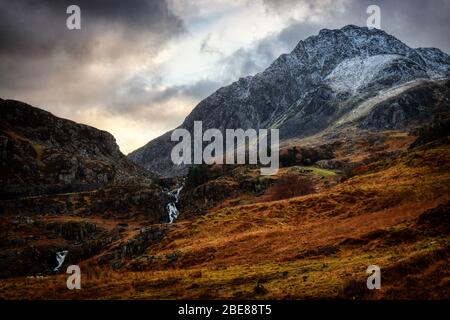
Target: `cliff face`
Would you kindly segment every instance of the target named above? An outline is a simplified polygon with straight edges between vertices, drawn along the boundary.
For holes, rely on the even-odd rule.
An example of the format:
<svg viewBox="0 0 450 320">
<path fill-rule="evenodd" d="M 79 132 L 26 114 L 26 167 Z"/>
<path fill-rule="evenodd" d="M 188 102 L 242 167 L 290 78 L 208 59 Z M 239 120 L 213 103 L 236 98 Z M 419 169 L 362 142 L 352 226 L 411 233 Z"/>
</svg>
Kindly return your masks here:
<svg viewBox="0 0 450 320">
<path fill-rule="evenodd" d="M 204 129 L 217 128 L 221 130 L 228 128 L 280 128 L 280 139 L 300 138 L 318 134 L 338 133 L 344 125 L 355 124 L 364 124 L 366 118 L 377 118 L 377 127 L 402 127 L 410 125 L 407 120 L 381 123 L 384 118 L 372 115 L 378 104 L 423 84 L 423 80 L 433 81 L 450 76 L 450 57 L 438 49 L 432 48 L 412 49 L 394 37 L 380 30 L 347 26 L 338 30 L 323 30 L 317 35 L 300 42 L 291 53 L 282 55 L 264 71 L 252 77 L 242 78 L 228 86 L 220 89 L 199 103 L 180 126 L 192 132 L 194 121 L 202 120 Z M 146 168 L 165 175 L 171 176 L 183 173 L 186 168 L 182 166 L 175 167 L 170 160 L 170 151 L 174 144 L 170 140 L 169 132 L 128 155 L 130 159 Z"/>
<path fill-rule="evenodd" d="M 120 151 L 113 136 L 107 132 L 57 117 L 47 112 L 18 101 L 0 99 L 0 270 L 0 278 L 41 275 L 49 275 L 65 269 L 68 264 L 77 264 L 81 261 L 92 259 L 97 263 L 118 267 L 125 258 L 133 257 L 143 252 L 149 245 L 163 236 L 168 218 L 164 205 L 171 199 L 157 183 L 157 177 L 128 160 Z M 64 257 L 60 266 L 57 260 L 62 253 Z"/>
<path fill-rule="evenodd" d="M 18 101 L 8 100 L 0 100 L 0 171 L 1 193 L 3 197 L 22 195 L 86 190 L 114 182 L 121 183 L 151 181 L 152 175 L 128 160 L 120 151 L 113 136 L 107 132 L 96 129 L 92 127 L 56 117 L 50 113 Z"/>
</svg>

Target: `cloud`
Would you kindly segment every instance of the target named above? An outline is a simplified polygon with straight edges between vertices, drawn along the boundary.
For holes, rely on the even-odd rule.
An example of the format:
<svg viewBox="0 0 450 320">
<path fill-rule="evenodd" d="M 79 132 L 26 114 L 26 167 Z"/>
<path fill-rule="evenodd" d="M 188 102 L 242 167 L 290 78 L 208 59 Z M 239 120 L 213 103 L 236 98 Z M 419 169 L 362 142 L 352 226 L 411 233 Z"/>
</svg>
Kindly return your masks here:
<svg viewBox="0 0 450 320">
<path fill-rule="evenodd" d="M 170 12 L 164 0 L 150 0 L 146 1 L 134 0 L 124 2 L 119 0 L 100 0 L 96 1 L 82 0 L 76 1 L 81 9 L 82 30 L 73 30 L 66 29 L 66 8 L 73 2 L 68 0 L 56 1 L 47 0 L 39 1 L 26 0 L 14 1 L 0 0 L 0 59 L 0 85 L 2 91 L 19 95 L 25 91 L 42 90 L 64 82 L 68 85 L 57 89 L 63 94 L 84 96 L 90 92 L 97 94 L 102 88 L 101 83 L 85 85 L 92 78 L 104 77 L 105 81 L 115 83 L 114 77 L 120 76 L 127 69 L 131 69 L 139 63 L 143 66 L 151 64 L 151 60 L 170 39 L 183 31 L 183 25 L 180 19 Z"/>
<path fill-rule="evenodd" d="M 124 2 L 119 0 L 79 0 L 75 3 L 81 7 L 82 31 L 74 31 L 66 29 L 66 8 L 74 2 L 67 0 L 56 1 L 50 0 L 42 0 L 38 1 L 28 0 L 14 1 L 0 0 L 0 10 L 2 18 L 0 22 L 0 39 L 2 43 L 0 54 L 18 54 L 22 56 L 48 54 L 55 51 L 63 51 L 70 55 L 81 55 L 88 58 L 90 54 L 95 53 L 95 47 L 103 41 L 99 35 L 103 32 L 115 33 L 124 40 L 128 40 L 124 37 L 132 37 L 127 42 L 137 39 L 140 32 L 147 32 L 161 41 L 182 30 L 182 22 L 175 15 L 171 14 L 164 0 L 133 0 Z M 109 56 L 117 56 L 116 52 L 109 52 Z M 115 48 L 120 49 L 120 45 Z M 124 48 L 118 51 L 122 52 Z"/>
<path fill-rule="evenodd" d="M 196 101 L 197 102 L 211 94 L 221 86 L 221 83 L 212 81 L 207 79 L 203 79 L 191 84 L 167 86 L 164 86 L 158 77 L 152 81 L 148 81 L 148 74 L 143 75 L 136 75 L 132 78 L 126 81 L 120 85 L 120 91 L 109 103 L 111 113 L 126 113 L 131 112 L 144 106 L 151 104 L 164 104 L 173 99 L 182 99 Z"/>
<path fill-rule="evenodd" d="M 111 132 L 115 135 L 122 150 L 127 153 L 132 151 L 145 144 L 152 139 L 181 124 L 182 121 L 196 104 L 219 88 L 221 84 L 207 80 L 201 80 L 192 84 L 165 87 L 157 81 L 149 83 L 146 78 L 136 76 L 120 86 L 121 90 L 113 99 L 107 100 L 108 108 L 90 109 L 94 113 L 84 112 L 79 115 L 81 120 L 85 122 L 92 118 L 96 119 L 96 124 Z"/>
<path fill-rule="evenodd" d="M 450 54 L 450 39 L 449 35 L 450 7 L 450 1 L 445 0 L 423 1 L 418 0 L 402 1 L 389 1 L 383 0 L 378 3 L 381 10 L 381 18 L 382 28 L 400 39 L 412 47 L 437 47 Z M 365 1 L 366 4 L 371 1 Z"/>
<path fill-rule="evenodd" d="M 334 10 L 341 10 L 343 4 L 349 1 L 347 0 L 263 0 L 264 4 L 268 10 L 273 11 L 279 14 L 283 14 L 287 12 L 291 12 L 295 8 L 300 7 L 302 11 L 308 12 L 308 16 L 320 15 L 327 11 Z"/>
<path fill-rule="evenodd" d="M 132 105 L 133 91 L 128 92 L 129 100 L 124 94 L 126 79 L 143 70 L 152 73 L 158 72 L 158 66 L 154 59 L 170 40 L 181 35 L 185 30 L 182 20 L 172 13 L 164 0 L 99 0 L 95 1 L 83 0 L 72 1 L 66 0 L 57 1 L 47 0 L 36 1 L 30 0 L 12 1 L 0 0 L 0 97 L 22 100 L 50 111 L 60 116 L 87 123 L 101 128 L 102 119 L 93 116 L 108 116 L 120 111 L 123 117 L 133 118 L 135 109 L 126 107 Z M 68 6 L 75 3 L 81 7 L 81 30 L 68 30 L 66 26 L 66 10 Z M 125 105 L 122 109 L 115 107 L 121 102 Z M 119 130 L 113 130 L 120 135 Z"/>
</svg>

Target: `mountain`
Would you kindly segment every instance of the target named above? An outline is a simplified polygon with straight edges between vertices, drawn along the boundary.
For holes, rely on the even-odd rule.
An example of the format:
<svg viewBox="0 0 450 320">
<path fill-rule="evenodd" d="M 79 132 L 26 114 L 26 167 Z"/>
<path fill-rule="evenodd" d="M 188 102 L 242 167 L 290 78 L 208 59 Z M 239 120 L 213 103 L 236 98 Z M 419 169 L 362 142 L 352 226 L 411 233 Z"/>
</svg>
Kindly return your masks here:
<svg viewBox="0 0 450 320">
<path fill-rule="evenodd" d="M 106 132 L 54 116 L 47 112 L 18 101 L 0 99 L 0 299 L 365 299 L 449 299 L 450 219 L 450 81 L 448 77 L 448 56 L 436 49 L 411 49 L 382 31 L 349 26 L 339 30 L 326 30 L 300 43 L 291 54 L 282 56 L 265 71 L 221 89 L 200 103 L 182 125 L 190 130 L 194 120 L 204 120 L 204 127 L 280 128 L 283 144 L 280 154 L 280 167 L 276 175 L 262 176 L 258 167 L 251 165 L 204 165 L 195 167 L 185 178 L 160 178 L 135 164 L 121 153 L 112 135 Z M 167 175 L 181 174 L 186 168 L 174 168 L 167 159 L 171 145 L 169 132 L 138 152 L 152 167 Z M 66 290 L 67 267 L 80 266 L 83 290 Z M 382 270 L 382 289 L 367 290 L 367 267 L 376 264 Z"/>
<path fill-rule="evenodd" d="M 0 172 L 1 192 L 2 197 L 87 190 L 112 183 L 122 183 L 143 181 L 152 179 L 153 175 L 130 161 L 121 152 L 112 135 L 107 132 L 85 125 L 57 117 L 47 112 L 18 101 L 0 99 Z"/>
<path fill-rule="evenodd" d="M 443 106 L 434 98 L 447 89 L 442 79 L 450 76 L 450 56 L 435 48 L 423 48 L 413 49 L 394 37 L 381 30 L 349 25 L 337 30 L 322 29 L 319 34 L 300 41 L 291 53 L 282 55 L 265 70 L 253 76 L 242 78 L 228 86 L 221 88 L 198 104 L 179 127 L 193 132 L 193 121 L 202 121 L 204 130 L 211 128 L 223 130 L 227 128 L 279 128 L 281 141 L 318 135 L 325 138 L 335 136 L 351 126 L 372 130 L 404 128 L 431 119 L 437 109 L 441 110 Z M 170 141 L 171 131 L 127 155 L 131 160 L 151 170 L 166 176 L 175 176 L 186 172 L 186 166 L 174 166 L 170 160 L 170 152 L 175 143 Z"/>
</svg>

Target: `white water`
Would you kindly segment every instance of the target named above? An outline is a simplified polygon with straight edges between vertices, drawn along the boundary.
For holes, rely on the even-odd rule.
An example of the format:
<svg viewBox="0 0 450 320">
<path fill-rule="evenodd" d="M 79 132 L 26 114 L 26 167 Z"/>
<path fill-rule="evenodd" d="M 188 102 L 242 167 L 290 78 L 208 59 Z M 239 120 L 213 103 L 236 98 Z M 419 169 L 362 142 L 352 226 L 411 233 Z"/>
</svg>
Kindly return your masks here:
<svg viewBox="0 0 450 320">
<path fill-rule="evenodd" d="M 58 271 L 60 267 L 61 267 L 64 262 L 66 256 L 68 252 L 67 250 L 63 250 L 65 251 L 57 252 L 56 255 L 56 259 L 58 263 L 57 267 L 54 268 L 54 271 Z"/>
<path fill-rule="evenodd" d="M 179 197 L 180 193 L 183 188 L 183 186 L 182 186 L 178 188 L 167 193 L 171 196 L 176 200 L 167 204 L 166 208 L 169 215 L 169 223 L 172 223 L 178 218 L 179 212 L 176 206 L 176 205 L 179 201 Z"/>
<path fill-rule="evenodd" d="M 174 223 L 172 222 L 177 219 L 179 212 L 177 208 L 176 207 L 175 203 L 169 203 L 167 206 L 167 210 L 169 214 L 169 217 L 170 223 Z"/>
</svg>

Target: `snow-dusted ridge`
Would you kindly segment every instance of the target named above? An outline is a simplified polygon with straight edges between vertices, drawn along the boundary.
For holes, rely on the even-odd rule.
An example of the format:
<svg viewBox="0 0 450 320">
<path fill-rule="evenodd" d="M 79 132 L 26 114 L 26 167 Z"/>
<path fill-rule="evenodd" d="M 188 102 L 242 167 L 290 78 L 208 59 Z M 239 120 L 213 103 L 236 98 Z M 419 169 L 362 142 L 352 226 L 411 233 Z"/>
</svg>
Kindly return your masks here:
<svg viewBox="0 0 450 320">
<path fill-rule="evenodd" d="M 354 92 L 370 83 L 371 80 L 388 65 L 397 59 L 402 58 L 400 55 L 387 54 L 385 55 L 378 55 L 366 57 L 360 56 L 352 58 L 346 59 L 337 65 L 329 75 L 325 77 L 325 83 L 329 84 L 336 92 Z"/>
</svg>

